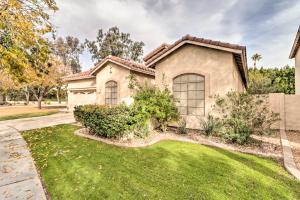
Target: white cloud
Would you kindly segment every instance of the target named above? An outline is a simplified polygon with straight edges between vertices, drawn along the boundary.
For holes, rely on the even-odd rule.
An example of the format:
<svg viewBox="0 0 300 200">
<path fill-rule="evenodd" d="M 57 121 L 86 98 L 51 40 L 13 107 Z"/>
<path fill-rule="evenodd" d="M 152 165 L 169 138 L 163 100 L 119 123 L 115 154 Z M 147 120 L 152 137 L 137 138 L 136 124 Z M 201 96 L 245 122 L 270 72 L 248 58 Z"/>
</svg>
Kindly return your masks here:
<svg viewBox="0 0 300 200">
<path fill-rule="evenodd" d="M 82 40 L 86 38 L 90 39 L 94 39 L 97 33 L 97 30 L 101 28 L 105 30 L 115 25 L 119 27 L 121 31 L 130 33 L 133 39 L 144 41 L 146 45 L 144 49 L 146 53 L 164 42 L 171 43 L 186 34 L 233 43 L 237 43 L 243 45 L 247 45 L 249 58 L 255 52 L 261 53 L 263 56 L 262 64 L 266 66 L 282 66 L 288 63 L 293 63 L 287 57 L 300 17 L 300 2 L 266 1 L 248 1 L 229 0 L 225 1 L 211 0 L 194 1 L 190 0 L 183 1 L 177 0 L 91 0 L 87 1 L 75 0 L 65 0 L 57 2 L 60 9 L 53 17 L 53 21 L 58 29 L 58 35 L 64 36 L 71 35 L 78 37 Z M 86 52 L 82 57 L 82 63 L 85 69 L 91 67 L 90 55 Z M 248 60 L 249 66 L 253 63 Z"/>
</svg>

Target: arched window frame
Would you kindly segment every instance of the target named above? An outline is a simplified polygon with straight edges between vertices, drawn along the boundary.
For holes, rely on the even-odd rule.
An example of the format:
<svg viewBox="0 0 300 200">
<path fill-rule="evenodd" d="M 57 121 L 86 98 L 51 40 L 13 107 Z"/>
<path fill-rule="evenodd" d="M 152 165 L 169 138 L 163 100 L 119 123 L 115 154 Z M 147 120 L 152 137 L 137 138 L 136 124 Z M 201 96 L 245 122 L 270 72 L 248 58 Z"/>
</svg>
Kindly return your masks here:
<svg viewBox="0 0 300 200">
<path fill-rule="evenodd" d="M 107 105 L 112 106 L 117 104 L 118 98 L 118 83 L 116 81 L 110 80 L 105 83 L 105 105 Z"/>
<path fill-rule="evenodd" d="M 174 97 L 178 100 L 177 105 L 179 112 L 182 115 L 193 116 L 204 116 L 205 114 L 205 76 L 200 74 L 194 73 L 183 73 L 173 78 L 173 93 Z"/>
</svg>

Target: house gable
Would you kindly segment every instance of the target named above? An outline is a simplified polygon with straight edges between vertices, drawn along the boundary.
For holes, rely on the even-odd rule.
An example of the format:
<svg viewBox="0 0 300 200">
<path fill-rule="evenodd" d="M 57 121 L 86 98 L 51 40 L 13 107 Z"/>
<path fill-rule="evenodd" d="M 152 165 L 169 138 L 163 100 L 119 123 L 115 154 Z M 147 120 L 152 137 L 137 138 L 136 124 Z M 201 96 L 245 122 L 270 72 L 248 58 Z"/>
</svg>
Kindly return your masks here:
<svg viewBox="0 0 300 200">
<path fill-rule="evenodd" d="M 146 62 L 146 66 L 151 68 L 155 68 L 156 63 L 168 56 L 172 54 L 175 51 L 188 44 L 203 47 L 214 49 L 227 52 L 232 53 L 234 57 L 234 59 L 239 69 L 239 74 L 240 72 L 245 87 L 247 87 L 248 81 L 248 70 L 247 66 L 246 47 L 227 43 L 225 43 L 218 41 L 209 40 L 201 38 L 194 37 L 187 35 L 185 36 L 166 48 L 165 48 L 154 55 L 150 58 L 148 58 Z"/>
<path fill-rule="evenodd" d="M 113 63 L 119 66 L 129 70 L 145 74 L 149 75 L 154 76 L 155 74 L 154 70 L 151 69 L 146 67 L 145 65 L 129 60 L 124 59 L 114 56 L 108 56 L 95 66 L 95 68 L 91 71 L 91 75 L 95 75 L 99 69 L 100 70 L 103 67 L 108 63 Z"/>
</svg>

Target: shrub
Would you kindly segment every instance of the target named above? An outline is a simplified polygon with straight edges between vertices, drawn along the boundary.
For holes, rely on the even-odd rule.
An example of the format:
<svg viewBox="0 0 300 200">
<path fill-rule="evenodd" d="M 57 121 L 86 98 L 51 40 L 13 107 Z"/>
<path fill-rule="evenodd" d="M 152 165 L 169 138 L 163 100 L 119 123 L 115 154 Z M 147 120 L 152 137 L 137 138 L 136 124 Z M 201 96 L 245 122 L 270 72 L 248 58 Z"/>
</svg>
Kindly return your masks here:
<svg viewBox="0 0 300 200">
<path fill-rule="evenodd" d="M 122 104 L 114 107 L 101 106 L 97 105 L 88 105 L 76 106 L 74 111 L 74 115 L 76 120 L 82 123 L 82 125 L 88 128 L 93 133 L 103 137 L 114 138 L 121 137 L 128 133 L 131 129 L 133 124 L 134 124 L 134 120 L 132 116 L 131 109 L 127 106 Z"/>
<path fill-rule="evenodd" d="M 134 98 L 134 102 L 133 107 L 137 111 L 135 118 L 138 119 L 137 121 L 142 124 L 150 120 L 154 120 L 157 122 L 158 126 L 162 131 L 166 130 L 168 123 L 176 121 L 179 119 L 179 115 L 178 110 L 175 104 L 175 100 L 173 96 L 168 89 L 161 90 L 154 86 L 149 85 L 145 84 L 146 85 L 140 86 L 133 98 Z"/>
<path fill-rule="evenodd" d="M 229 118 L 224 121 L 224 126 L 221 132 L 222 137 L 226 140 L 233 143 L 244 144 L 249 139 L 251 132 L 250 128 L 247 126 L 243 120 L 241 120 L 234 118 Z"/>
<path fill-rule="evenodd" d="M 210 136 L 216 133 L 220 130 L 221 124 L 219 118 L 214 117 L 213 115 L 209 114 L 207 118 L 208 119 L 202 119 L 200 125 L 201 123 L 201 129 L 205 135 Z"/>
<path fill-rule="evenodd" d="M 49 105 L 51 104 L 51 100 L 47 99 L 48 100 L 44 100 L 44 104 Z"/>
<path fill-rule="evenodd" d="M 187 132 L 186 124 L 186 120 L 184 118 L 180 118 L 182 119 L 178 122 L 178 132 L 181 134 L 187 134 L 188 130 Z"/>
<path fill-rule="evenodd" d="M 221 132 L 221 136 L 228 140 L 232 142 L 236 142 L 242 144 L 247 141 L 250 135 L 255 133 L 257 134 L 264 135 L 272 133 L 271 125 L 280 119 L 278 114 L 273 112 L 269 110 L 269 104 L 265 95 L 256 96 L 246 93 L 233 92 L 229 92 L 225 97 L 217 98 L 214 110 L 218 113 L 216 114 L 221 117 L 223 128 Z"/>
</svg>

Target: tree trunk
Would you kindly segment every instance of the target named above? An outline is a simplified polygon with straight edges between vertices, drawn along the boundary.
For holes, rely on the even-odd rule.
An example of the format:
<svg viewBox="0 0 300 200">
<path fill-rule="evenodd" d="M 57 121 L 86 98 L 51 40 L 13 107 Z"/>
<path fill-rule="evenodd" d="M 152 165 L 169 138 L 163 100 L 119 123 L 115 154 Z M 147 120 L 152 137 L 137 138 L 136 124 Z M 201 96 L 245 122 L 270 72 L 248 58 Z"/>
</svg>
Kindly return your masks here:
<svg viewBox="0 0 300 200">
<path fill-rule="evenodd" d="M 58 104 L 61 104 L 61 97 L 60 99 L 61 88 L 59 87 L 57 87 L 57 100 Z"/>
<path fill-rule="evenodd" d="M 29 101 L 30 95 L 28 88 L 28 86 L 26 86 L 25 89 L 26 105 L 29 105 Z"/>
<path fill-rule="evenodd" d="M 254 69 L 256 69 L 256 60 L 254 63 Z"/>
<path fill-rule="evenodd" d="M 38 100 L 38 109 L 41 109 L 42 107 L 42 103 L 43 97 L 39 97 Z"/>
<path fill-rule="evenodd" d="M 29 93 L 24 94 L 26 95 L 26 105 L 29 105 Z"/>
</svg>

